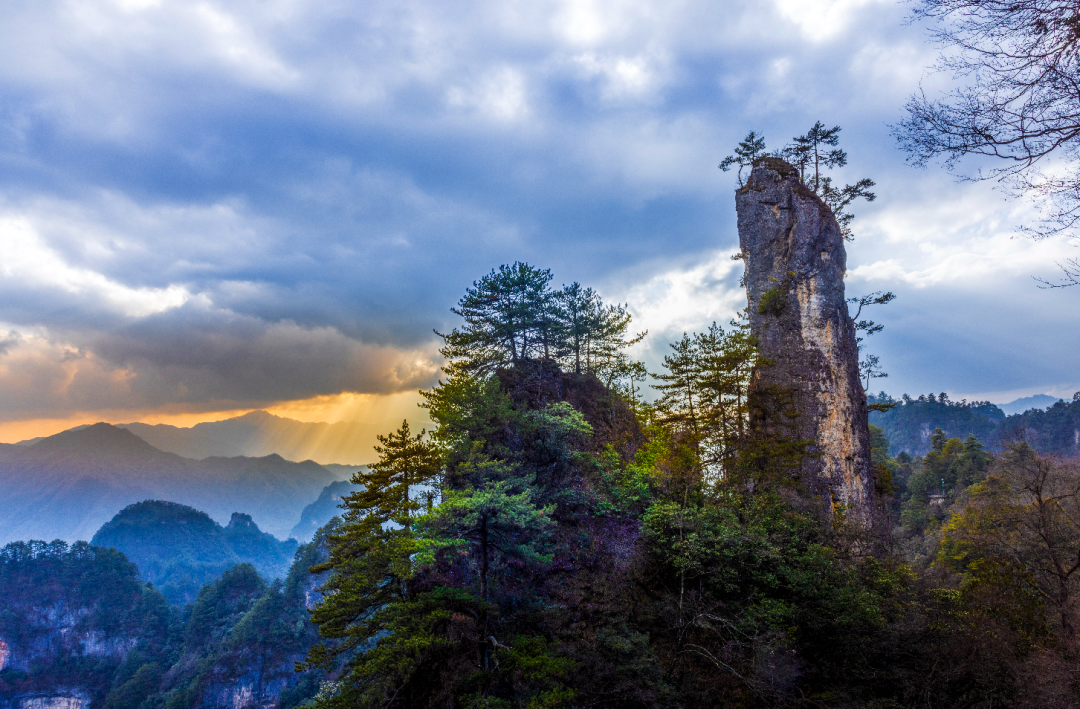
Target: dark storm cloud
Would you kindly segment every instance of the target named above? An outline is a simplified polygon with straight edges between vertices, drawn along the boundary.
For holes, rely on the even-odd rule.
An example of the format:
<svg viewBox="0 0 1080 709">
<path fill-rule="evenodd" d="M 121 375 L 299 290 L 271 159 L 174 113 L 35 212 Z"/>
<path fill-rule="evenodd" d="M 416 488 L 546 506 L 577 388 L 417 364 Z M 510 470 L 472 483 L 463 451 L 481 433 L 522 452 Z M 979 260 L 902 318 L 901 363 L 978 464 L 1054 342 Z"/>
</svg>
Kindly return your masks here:
<svg viewBox="0 0 1080 709">
<path fill-rule="evenodd" d="M 145 409 L 171 405 L 197 409 L 210 402 L 222 408 L 258 407 L 279 401 L 343 392 L 389 393 L 431 386 L 436 376 L 431 350 L 413 350 L 365 345 L 329 327 L 309 328 L 285 321 L 268 324 L 255 318 L 225 312 L 207 313 L 196 307 L 184 306 L 110 332 L 55 331 L 53 339 L 23 338 L 24 347 L 7 358 L 4 376 L 0 376 L 0 417 L 58 417 L 69 411 L 91 411 L 97 409 Z"/>
<path fill-rule="evenodd" d="M 181 401 L 200 401 L 214 398 L 231 401 L 284 400 L 349 391 L 387 393 L 433 384 L 434 369 L 425 362 L 432 352 L 414 352 L 365 345 L 329 327 L 309 328 L 285 320 L 268 325 L 257 318 L 226 313 L 205 314 L 195 309 L 181 308 L 146 320 L 119 331 L 95 336 L 90 348 L 105 360 L 138 373 L 132 388 L 155 404 L 166 403 L 172 396 Z"/>
</svg>

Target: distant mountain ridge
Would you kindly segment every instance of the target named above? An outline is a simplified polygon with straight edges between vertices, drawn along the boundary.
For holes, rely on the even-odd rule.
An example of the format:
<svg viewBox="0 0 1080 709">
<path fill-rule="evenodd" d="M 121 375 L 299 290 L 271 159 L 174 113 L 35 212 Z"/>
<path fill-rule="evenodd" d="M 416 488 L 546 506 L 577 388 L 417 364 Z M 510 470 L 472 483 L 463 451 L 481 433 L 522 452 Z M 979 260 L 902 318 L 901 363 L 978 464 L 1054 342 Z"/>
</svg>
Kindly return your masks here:
<svg viewBox="0 0 1080 709">
<path fill-rule="evenodd" d="M 149 499 L 168 500 L 200 509 L 224 524 L 235 511 L 249 514 L 261 529 L 285 539 L 306 505 L 316 499 L 324 487 L 339 477 L 311 460 L 295 464 L 276 454 L 259 457 L 210 457 L 197 461 L 155 448 L 129 430 L 103 423 L 66 431 L 28 445 L 0 445 L 0 542 L 28 538 L 73 540 L 90 538 L 102 525 L 127 505 Z"/>
<path fill-rule="evenodd" d="M 1044 394 L 1039 394 L 1021 398 L 1003 404 L 997 406 L 1007 415 L 1021 414 L 1034 409 L 1038 409 L 1043 410 L 1052 406 L 1062 399 Z"/>
<path fill-rule="evenodd" d="M 196 459 L 218 456 L 223 457 L 243 456 L 258 457 L 275 453 L 289 460 L 316 459 L 320 462 L 353 464 L 370 461 L 373 457 L 372 448 L 377 434 L 385 433 L 381 426 L 350 422 L 332 423 L 308 423 L 273 415 L 264 411 L 253 411 L 238 417 L 214 422 L 200 423 L 187 429 L 165 424 L 152 425 L 143 423 L 118 424 L 161 450 Z"/>
</svg>

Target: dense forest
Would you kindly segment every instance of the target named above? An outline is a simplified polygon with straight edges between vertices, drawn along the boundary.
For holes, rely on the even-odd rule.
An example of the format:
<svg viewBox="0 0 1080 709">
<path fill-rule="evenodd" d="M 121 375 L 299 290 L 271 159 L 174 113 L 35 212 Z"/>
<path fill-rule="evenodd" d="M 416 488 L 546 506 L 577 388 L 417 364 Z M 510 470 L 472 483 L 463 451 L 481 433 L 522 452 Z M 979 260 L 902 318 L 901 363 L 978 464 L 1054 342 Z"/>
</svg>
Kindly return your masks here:
<svg viewBox="0 0 1080 709">
<path fill-rule="evenodd" d="M 965 438 L 972 435 L 983 441 L 990 450 L 1000 451 L 1010 442 L 1023 440 L 1040 453 L 1068 456 L 1080 454 L 1080 391 L 1069 401 L 1059 401 L 1047 409 L 1033 408 L 1023 413 L 1007 416 L 995 405 L 987 401 L 952 401 L 946 393 L 922 395 L 915 398 L 905 395 L 899 400 L 881 392 L 867 396 L 869 403 L 889 406 L 886 410 L 870 412 L 870 422 L 882 428 L 889 440 L 891 453 L 927 454 L 931 447 L 931 438 L 934 430 L 940 428 L 951 437 Z"/>
<path fill-rule="evenodd" d="M 98 530 L 91 540 L 91 545 L 116 549 L 137 565 L 142 579 L 151 583 L 174 605 L 193 602 L 201 588 L 238 563 L 251 563 L 264 578 L 285 578 L 298 545 L 295 540 L 280 541 L 259 529 L 249 515 L 234 512 L 227 526 L 222 527 L 205 513 L 177 503 L 152 500 L 128 506 Z"/>
<path fill-rule="evenodd" d="M 77 543 L 12 542 L 0 551 L 0 684 L 0 707 L 24 707 L 35 698 L 69 698 L 80 703 L 66 706 L 118 709 L 183 709 L 194 707 L 272 706 L 289 709 L 315 694 L 322 676 L 317 672 L 295 673 L 295 664 L 318 637 L 306 610 L 319 583 L 306 570 L 318 560 L 318 540 L 297 550 L 294 564 L 285 580 L 267 583 L 248 562 L 234 565 L 201 589 L 193 603 L 182 606 L 170 605 L 165 596 L 139 578 L 137 567 L 116 550 Z M 41 700 L 32 706 L 58 706 Z"/>
<path fill-rule="evenodd" d="M 1080 528 L 1080 470 L 1074 462 L 1043 454 L 1023 436 L 1007 438 L 992 407 L 929 396 L 893 402 L 880 395 L 870 438 L 876 485 L 873 510 L 854 510 L 814 496 L 798 477 L 807 444 L 754 432 L 749 381 L 756 362 L 755 338 L 739 320 L 681 337 L 652 376 L 655 400 L 644 397 L 645 367 L 626 354 L 633 341 L 628 310 L 577 284 L 554 290 L 550 272 L 520 263 L 499 268 L 473 284 L 453 310 L 465 323 L 444 335 L 445 377 L 424 395 L 434 431 L 413 431 L 407 423 L 379 439 L 379 462 L 355 473 L 338 518 L 298 549 L 285 581 L 266 582 L 249 563 L 234 564 L 184 606 L 172 605 L 119 551 L 83 544 L 12 544 L 0 553 L 0 591 L 8 601 L 0 613 L 0 655 L 0 708 L 20 697 L 74 695 L 87 706 L 131 709 L 217 707 L 874 707 L 1069 707 L 1080 694 L 1076 637 Z M 117 517 L 108 534 L 146 534 L 158 522 L 200 513 L 152 502 Z M 1076 402 L 1021 415 L 1026 430 L 1046 432 L 1075 415 Z M 180 531 L 183 544 L 228 543 L 229 529 Z M 898 454 L 886 431 L 909 436 Z M 941 421 L 918 450 L 926 422 Z"/>
<path fill-rule="evenodd" d="M 925 455 L 893 455 L 882 428 L 872 430 L 878 506 L 869 520 L 809 495 L 796 475 L 805 445 L 755 434 L 748 425 L 747 386 L 755 355 L 754 340 L 737 321 L 674 342 L 653 404 L 639 397 L 640 368 L 625 355 L 630 317 L 575 285 L 554 291 L 549 272 L 518 263 L 478 280 L 454 310 L 466 323 L 445 336 L 446 378 L 425 394 L 434 432 L 398 431 L 382 438 L 381 461 L 353 480 L 366 488 L 347 498 L 343 524 L 327 536 L 326 597 L 311 615 L 323 638 L 305 665 L 332 674 L 315 703 L 327 707 L 733 707 L 816 706 L 842 707 L 1069 706 L 1080 692 L 1075 671 L 1075 561 L 1080 550 L 1080 475 L 1074 465 L 1042 456 L 1023 440 L 1004 443 L 996 456 L 975 436 L 932 432 Z"/>
</svg>

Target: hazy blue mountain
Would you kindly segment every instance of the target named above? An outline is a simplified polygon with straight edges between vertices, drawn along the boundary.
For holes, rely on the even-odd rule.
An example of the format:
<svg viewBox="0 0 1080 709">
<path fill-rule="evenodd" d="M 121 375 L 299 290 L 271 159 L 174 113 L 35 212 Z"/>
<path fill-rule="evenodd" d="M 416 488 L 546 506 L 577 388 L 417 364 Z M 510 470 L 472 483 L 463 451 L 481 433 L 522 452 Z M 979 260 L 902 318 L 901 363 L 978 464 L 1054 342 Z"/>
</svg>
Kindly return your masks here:
<svg viewBox="0 0 1080 709">
<path fill-rule="evenodd" d="M 324 468 L 330 471 L 338 480 L 345 481 L 350 480 L 353 474 L 360 470 L 368 470 L 368 465 L 352 465 L 330 464 L 322 464 Z"/>
<path fill-rule="evenodd" d="M 215 422 L 200 423 L 188 429 L 164 424 L 151 425 L 142 423 L 118 424 L 159 449 L 193 459 L 201 459 L 213 456 L 261 456 L 277 454 L 288 460 L 297 461 L 315 459 L 321 462 L 364 461 L 373 458 L 372 446 L 376 441 L 375 436 L 386 432 L 380 426 L 357 423 L 307 423 L 273 415 L 263 411 L 256 411 L 237 417 Z"/>
<path fill-rule="evenodd" d="M 138 566 L 141 578 L 151 582 L 174 604 L 192 603 L 202 587 L 218 578 L 225 570 L 239 563 L 250 563 L 267 580 L 286 577 L 297 546 L 296 540 L 281 541 L 260 530 L 249 515 L 234 512 L 228 525 L 223 527 L 202 512 L 187 506 L 165 501 L 151 500 L 127 506 L 98 530 L 91 541 L 91 545 L 117 549 Z"/>
<path fill-rule="evenodd" d="M 213 457 L 197 461 L 157 449 L 128 430 L 102 423 L 50 436 L 31 445 L 0 446 L 0 543 L 17 539 L 87 539 L 122 508 L 145 499 L 167 499 L 203 510 L 220 523 L 227 523 L 232 513 L 244 509 L 263 530 L 284 538 L 304 510 L 336 476 L 315 462 L 292 463 L 275 454 L 259 458 Z"/>
<path fill-rule="evenodd" d="M 339 506 L 343 497 L 363 488 L 348 481 L 337 481 L 324 488 L 317 500 L 304 508 L 299 521 L 292 529 L 290 536 L 304 544 L 313 538 L 318 529 L 322 527 L 333 518 L 342 514 L 342 510 Z"/>
<path fill-rule="evenodd" d="M 1001 410 L 1007 415 L 1020 414 L 1032 409 L 1045 409 L 1053 405 L 1061 399 L 1044 394 L 1038 394 L 1018 399 L 1007 403 L 998 405 Z"/>
</svg>

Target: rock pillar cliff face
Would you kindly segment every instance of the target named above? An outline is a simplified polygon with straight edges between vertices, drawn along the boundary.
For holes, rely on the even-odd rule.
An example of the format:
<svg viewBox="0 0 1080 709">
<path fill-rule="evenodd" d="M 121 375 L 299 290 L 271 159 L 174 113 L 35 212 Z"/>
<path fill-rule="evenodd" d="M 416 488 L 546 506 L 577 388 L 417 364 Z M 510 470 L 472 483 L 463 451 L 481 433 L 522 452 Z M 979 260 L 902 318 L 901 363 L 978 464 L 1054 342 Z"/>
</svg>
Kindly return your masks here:
<svg viewBox="0 0 1080 709">
<path fill-rule="evenodd" d="M 873 489 L 866 402 L 859 376 L 856 333 L 847 308 L 843 281 L 847 257 L 838 224 L 829 208 L 799 180 L 797 169 L 780 159 L 766 158 L 756 161 L 747 184 L 736 192 L 736 203 L 741 252 L 744 259 L 750 326 L 759 341 L 759 356 L 767 363 L 755 369 L 749 390 L 759 403 L 752 411 L 751 424 L 756 430 L 811 442 L 810 455 L 803 464 L 802 481 L 816 494 L 861 510 L 870 504 Z"/>
</svg>

